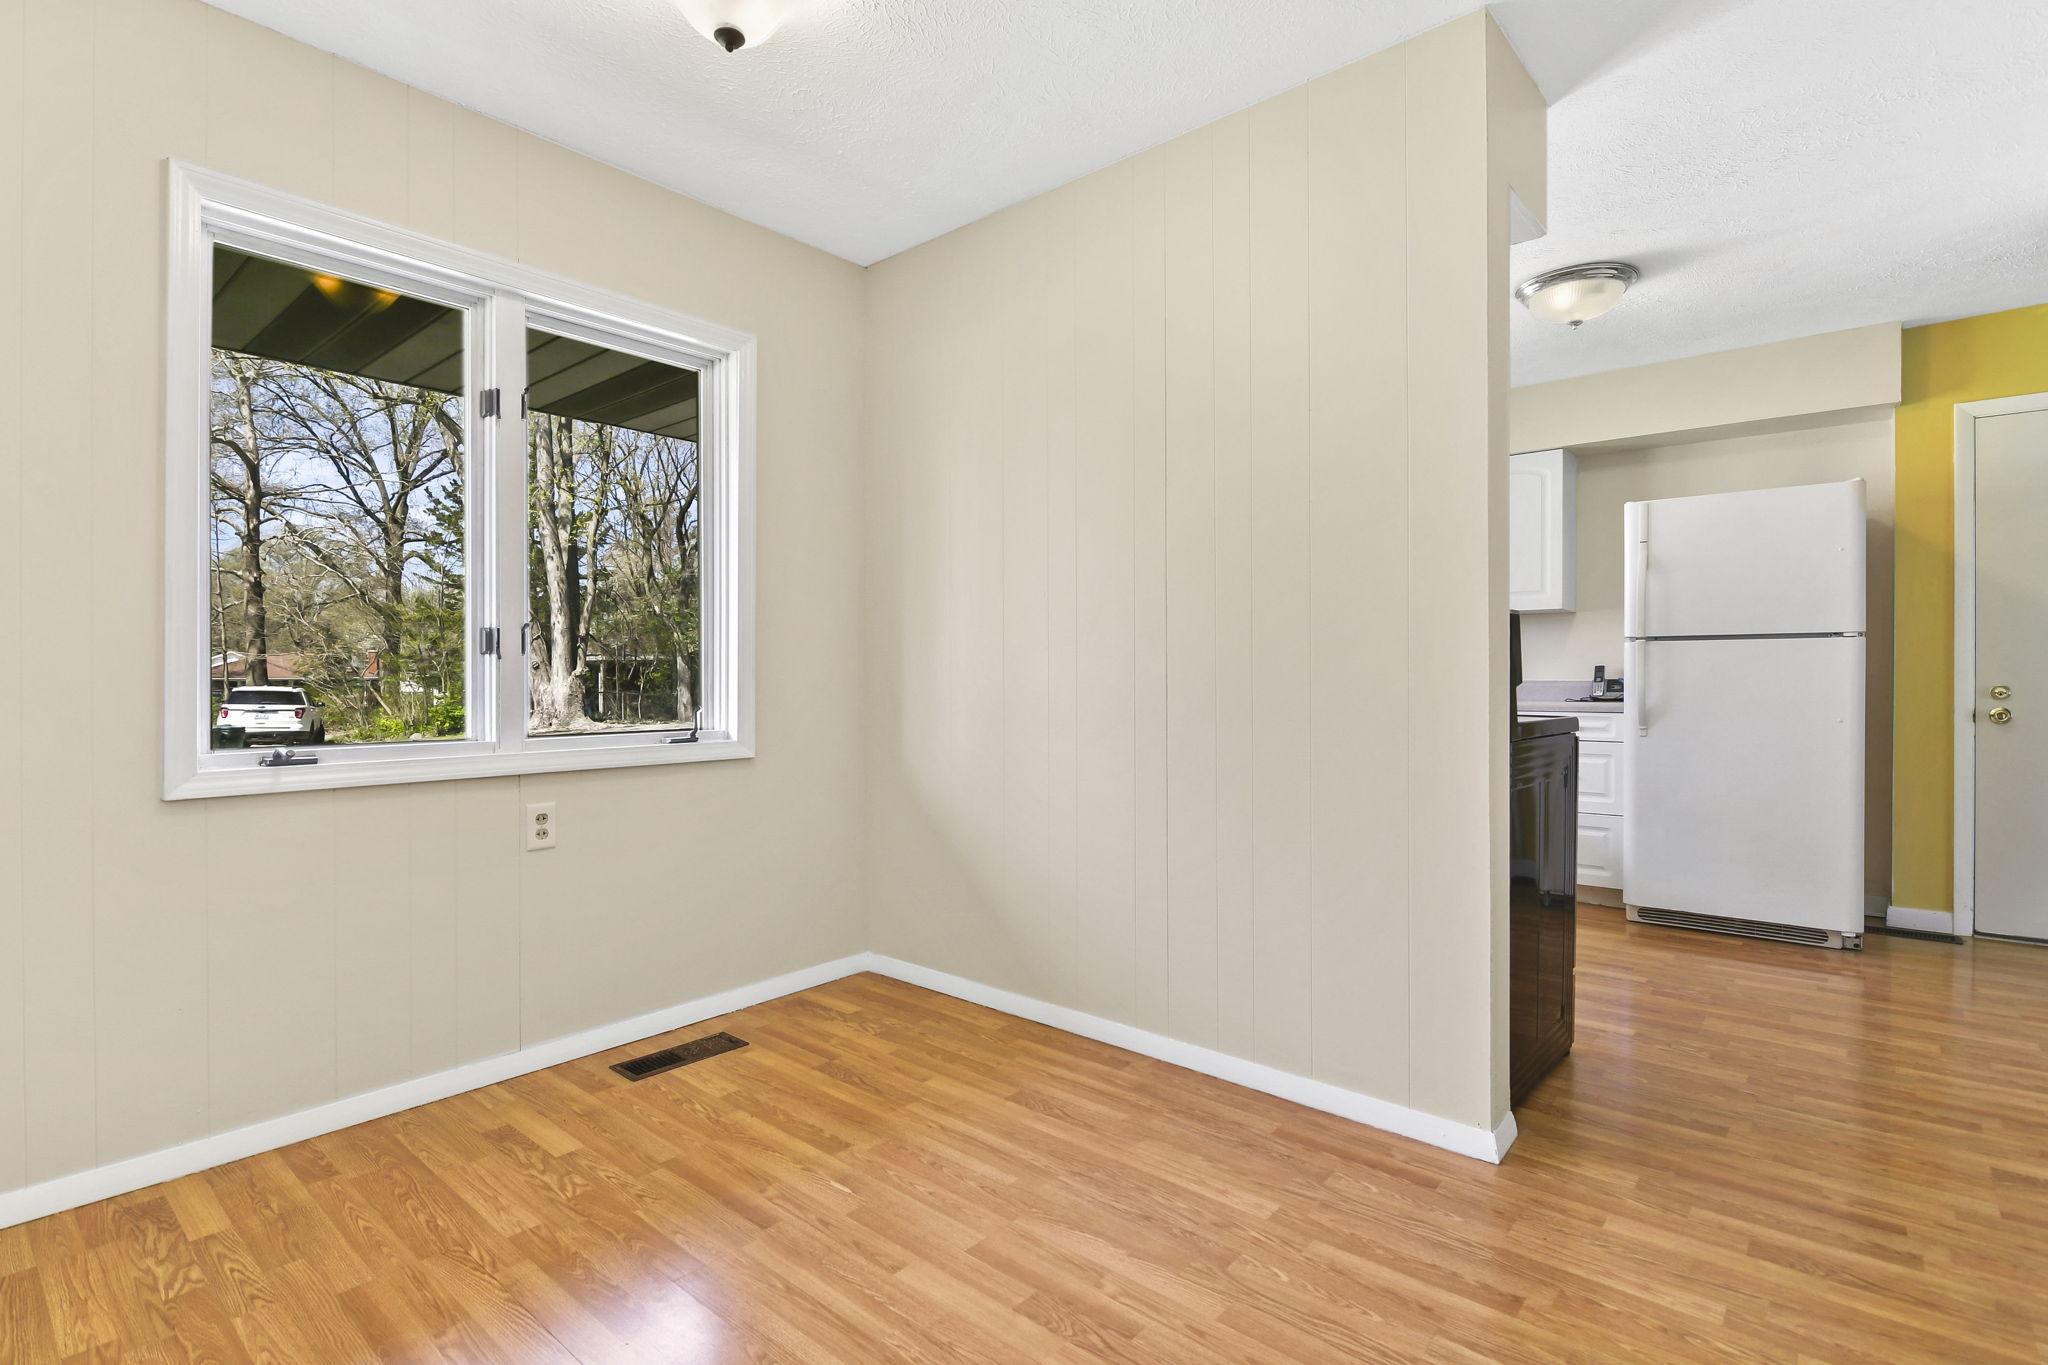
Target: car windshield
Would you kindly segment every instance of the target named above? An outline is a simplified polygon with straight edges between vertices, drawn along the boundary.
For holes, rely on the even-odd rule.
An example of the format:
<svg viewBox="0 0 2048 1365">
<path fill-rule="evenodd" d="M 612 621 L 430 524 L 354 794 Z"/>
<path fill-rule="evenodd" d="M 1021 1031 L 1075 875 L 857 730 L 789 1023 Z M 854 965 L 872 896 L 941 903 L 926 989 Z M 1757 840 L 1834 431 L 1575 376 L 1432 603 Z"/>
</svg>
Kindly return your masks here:
<svg viewBox="0 0 2048 1365">
<path fill-rule="evenodd" d="M 302 692 L 294 689 L 264 688 L 238 688 L 230 691 L 227 697 L 227 704 L 250 705 L 284 705 L 297 706 L 305 704 Z"/>
</svg>

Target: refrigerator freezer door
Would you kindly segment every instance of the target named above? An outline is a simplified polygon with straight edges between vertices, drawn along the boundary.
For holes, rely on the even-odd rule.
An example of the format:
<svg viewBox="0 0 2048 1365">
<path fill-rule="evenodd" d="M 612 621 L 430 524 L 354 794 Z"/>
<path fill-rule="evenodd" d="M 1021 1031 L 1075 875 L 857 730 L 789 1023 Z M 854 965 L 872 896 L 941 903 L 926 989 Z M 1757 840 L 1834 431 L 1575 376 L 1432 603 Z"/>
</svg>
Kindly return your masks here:
<svg viewBox="0 0 2048 1365">
<path fill-rule="evenodd" d="M 1862 480 L 1632 503 L 1625 505 L 1625 635 L 1651 637 L 1853 633 L 1865 630 L 1865 512 Z"/>
<path fill-rule="evenodd" d="M 1630 779 L 1624 802 L 1624 900 L 1633 905 L 1855 933 L 1863 933 L 1864 702 L 1865 644 L 1861 638 L 1652 641 L 1639 646 L 1639 675 L 1629 677 L 1627 751 Z"/>
</svg>

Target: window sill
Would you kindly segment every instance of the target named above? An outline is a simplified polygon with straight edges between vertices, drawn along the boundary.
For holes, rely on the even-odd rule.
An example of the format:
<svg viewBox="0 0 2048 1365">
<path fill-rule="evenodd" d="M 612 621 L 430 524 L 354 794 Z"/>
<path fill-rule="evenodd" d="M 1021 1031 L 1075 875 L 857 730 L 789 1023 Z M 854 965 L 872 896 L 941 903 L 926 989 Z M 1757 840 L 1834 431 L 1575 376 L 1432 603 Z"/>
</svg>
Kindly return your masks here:
<svg viewBox="0 0 2048 1365">
<path fill-rule="evenodd" d="M 649 743 L 529 749 L 506 753 L 433 754 L 410 757 L 401 754 L 289 767 L 258 767 L 259 750 L 250 750 L 246 765 L 208 767 L 166 777 L 163 794 L 166 801 L 283 792 L 744 759 L 755 756 L 750 744 L 708 735 L 693 743 Z"/>
</svg>

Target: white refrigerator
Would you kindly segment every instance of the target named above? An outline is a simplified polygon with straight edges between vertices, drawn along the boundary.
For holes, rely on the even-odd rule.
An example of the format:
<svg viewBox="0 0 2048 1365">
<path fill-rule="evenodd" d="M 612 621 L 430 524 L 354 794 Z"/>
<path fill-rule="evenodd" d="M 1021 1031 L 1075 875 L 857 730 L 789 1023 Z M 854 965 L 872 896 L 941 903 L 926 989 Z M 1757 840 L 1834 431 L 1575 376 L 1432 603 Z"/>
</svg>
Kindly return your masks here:
<svg viewBox="0 0 2048 1365">
<path fill-rule="evenodd" d="M 1624 724 L 1629 777 L 1623 803 L 1623 895 L 1630 919 L 1837 947 L 1860 947 L 1864 912 L 1866 531 L 1864 484 L 1849 482 L 1630 503 L 1625 506 L 1625 632 L 1628 648 Z"/>
</svg>

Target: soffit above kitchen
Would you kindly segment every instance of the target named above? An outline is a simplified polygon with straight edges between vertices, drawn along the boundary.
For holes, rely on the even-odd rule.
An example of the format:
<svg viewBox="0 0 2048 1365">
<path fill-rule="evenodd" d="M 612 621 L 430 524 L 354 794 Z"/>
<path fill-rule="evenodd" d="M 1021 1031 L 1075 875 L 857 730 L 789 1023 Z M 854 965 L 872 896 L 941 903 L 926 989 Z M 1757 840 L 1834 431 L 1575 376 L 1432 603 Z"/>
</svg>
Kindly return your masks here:
<svg viewBox="0 0 2048 1365">
<path fill-rule="evenodd" d="M 1515 249 L 1515 279 L 1576 261 L 1615 258 L 1640 266 L 1643 280 L 1598 324 L 1568 331 L 1513 310 L 1515 381 L 1526 384 L 1885 321 L 1922 322 L 2039 302 L 2048 296 L 2048 236 L 2034 184 L 2048 159 L 2048 7 L 1986 0 L 1504 0 L 1491 9 L 1552 104 L 1549 235 Z M 879 260 L 1399 42 L 1473 8 L 1459 0 L 804 0 L 769 42 L 729 54 L 702 37 L 673 0 L 359 0 L 312 6 L 297 0 L 210 0 L 215 6 L 860 264 Z"/>
</svg>

